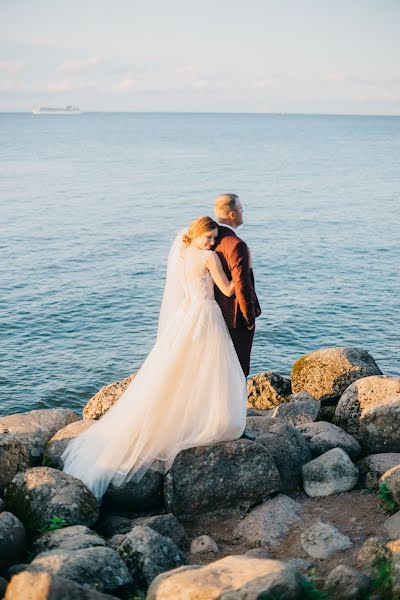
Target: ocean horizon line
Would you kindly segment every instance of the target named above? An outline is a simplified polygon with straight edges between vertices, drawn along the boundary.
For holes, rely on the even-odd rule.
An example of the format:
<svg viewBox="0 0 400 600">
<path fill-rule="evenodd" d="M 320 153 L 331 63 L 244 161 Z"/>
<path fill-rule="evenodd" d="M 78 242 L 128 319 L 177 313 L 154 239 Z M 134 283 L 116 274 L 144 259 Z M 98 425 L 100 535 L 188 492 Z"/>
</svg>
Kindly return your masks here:
<svg viewBox="0 0 400 600">
<path fill-rule="evenodd" d="M 90 110 L 80 109 L 81 114 L 145 114 L 196 115 L 246 115 L 250 116 L 255 115 L 278 116 L 299 116 L 312 117 L 316 116 L 325 117 L 361 117 L 399 118 L 400 114 L 366 113 L 336 113 L 314 112 L 269 111 L 182 111 L 160 110 L 149 111 L 131 110 Z M 0 110 L 0 114 L 32 114 L 32 110 Z M 47 115 L 50 116 L 64 116 L 62 115 Z"/>
</svg>

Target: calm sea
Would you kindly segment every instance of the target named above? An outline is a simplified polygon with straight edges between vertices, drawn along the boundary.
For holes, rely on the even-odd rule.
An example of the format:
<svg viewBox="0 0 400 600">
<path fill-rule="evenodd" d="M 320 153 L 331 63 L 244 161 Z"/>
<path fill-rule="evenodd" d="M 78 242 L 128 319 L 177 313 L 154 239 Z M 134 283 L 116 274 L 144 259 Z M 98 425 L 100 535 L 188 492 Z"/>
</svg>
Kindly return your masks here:
<svg viewBox="0 0 400 600">
<path fill-rule="evenodd" d="M 77 116 L 40 116 L 4 113 L 0 115 L 0 324 L 0 409 L 3 414 L 48 407 L 81 408 L 100 387 L 136 371 L 154 343 L 168 250 L 176 231 L 200 214 L 212 214 L 213 199 L 218 192 L 231 191 L 239 194 L 245 209 L 245 223 L 239 231 L 252 250 L 257 289 L 264 314 L 258 319 L 251 373 L 270 369 L 287 376 L 295 359 L 307 352 L 330 345 L 352 345 L 368 349 L 385 374 L 400 375 L 400 280 L 400 117 L 363 117 L 227 114 L 174 114 L 90 113 Z"/>
</svg>

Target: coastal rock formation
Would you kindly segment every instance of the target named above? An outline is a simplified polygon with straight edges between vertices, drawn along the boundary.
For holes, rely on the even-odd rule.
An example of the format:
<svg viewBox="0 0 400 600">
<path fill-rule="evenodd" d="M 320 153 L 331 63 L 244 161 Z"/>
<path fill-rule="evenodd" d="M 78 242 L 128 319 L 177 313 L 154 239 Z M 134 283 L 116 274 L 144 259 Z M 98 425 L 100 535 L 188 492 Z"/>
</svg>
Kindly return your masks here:
<svg viewBox="0 0 400 600">
<path fill-rule="evenodd" d="M 97 546 L 78 550 L 57 549 L 42 553 L 36 556 L 27 569 L 31 573 L 45 572 L 72 580 L 81 585 L 89 586 L 97 591 L 113 593 L 117 593 L 132 586 L 132 579 L 124 562 L 114 550 L 108 547 Z"/>
<path fill-rule="evenodd" d="M 114 596 L 107 595 L 96 591 L 85 588 L 70 580 L 58 576 L 54 576 L 48 573 L 31 573 L 27 571 L 22 572 L 13 576 L 8 586 L 4 600 L 117 600 Z"/>
<path fill-rule="evenodd" d="M 272 414 L 274 418 L 282 419 L 293 425 L 300 425 L 309 422 L 315 421 L 320 410 L 321 405 L 320 401 L 314 399 L 309 393 L 303 391 L 290 396 L 288 401 L 277 406 Z"/>
<path fill-rule="evenodd" d="M 63 468 L 63 463 L 61 457 L 69 442 L 91 426 L 96 421 L 92 420 L 78 420 L 64 427 L 51 437 L 47 443 L 45 448 L 43 462 L 44 466 L 49 466 L 61 469 Z"/>
<path fill-rule="evenodd" d="M 356 485 L 358 478 L 358 468 L 352 462 L 347 454 L 340 448 L 334 448 L 306 464 L 302 467 L 303 476 L 304 490 L 309 496 L 314 497 L 327 496 L 341 492 L 349 491 Z"/>
<path fill-rule="evenodd" d="M 90 547 L 99 546 L 106 546 L 105 540 L 93 531 L 87 527 L 82 525 L 75 525 L 48 532 L 36 539 L 33 545 L 33 551 L 38 554 L 56 549 L 64 549 L 70 551 L 79 550 Z"/>
<path fill-rule="evenodd" d="M 126 564 L 136 586 L 143 589 L 147 588 L 155 577 L 161 573 L 178 567 L 187 564 L 184 556 L 171 539 L 160 534 L 148 527 L 144 526 L 135 526 L 127 535 L 118 547 L 118 552 Z"/>
<path fill-rule="evenodd" d="M 319 559 L 325 559 L 337 552 L 345 550 L 351 547 L 352 544 L 350 539 L 338 531 L 338 529 L 329 524 L 325 523 L 319 521 L 301 533 L 301 541 L 303 548 L 312 558 Z"/>
<path fill-rule="evenodd" d="M 283 561 L 255 558 L 245 555 L 237 556 L 228 556 L 205 566 L 186 566 L 160 575 L 152 582 L 145 600 L 242 600 L 260 597 L 261 593 L 267 597 L 283 597 L 289 600 L 301 599 L 301 576 Z"/>
<path fill-rule="evenodd" d="M 301 505 L 287 496 L 279 494 L 279 495 L 257 507 L 253 510 L 239 523 L 234 532 L 235 537 L 242 539 L 260 546 L 264 546 L 270 548 L 277 545 L 290 530 L 291 526 L 301 521 L 300 517 L 302 510 Z"/>
<path fill-rule="evenodd" d="M 287 423 L 271 420 L 264 418 L 251 417 L 247 419 L 247 430 L 255 434 L 257 443 L 263 445 L 271 454 L 278 469 L 282 484 L 281 491 L 289 491 L 297 489 L 300 485 L 302 480 L 301 470 L 303 465 L 310 461 L 312 457 L 307 441 L 301 433 L 293 426 Z"/>
<path fill-rule="evenodd" d="M 167 509 L 174 514 L 188 514 L 205 512 L 225 507 L 240 506 L 247 506 L 259 502 L 266 496 L 279 490 L 281 486 L 279 473 L 272 457 L 268 450 L 260 444 L 244 439 L 184 450 L 178 454 L 171 469 L 165 478 L 164 491 L 165 501 Z"/>
<path fill-rule="evenodd" d="M 7 506 L 13 513 L 19 517 L 30 531 L 34 531 L 47 527 L 51 524 L 53 517 L 63 518 L 65 523 L 71 525 L 81 524 L 89 526 L 93 525 L 98 519 L 98 506 L 94 496 L 81 481 L 65 473 L 49 467 L 34 467 L 23 473 L 18 473 L 5 490 L 5 498 Z"/>
<path fill-rule="evenodd" d="M 5 485 L 11 481 L 18 472 L 26 470 L 30 464 L 30 453 L 28 448 L 20 442 L 6 435 L 0 435 L 0 493 L 4 490 Z"/>
<path fill-rule="evenodd" d="M 342 395 L 337 406 L 335 414 L 335 423 L 356 438 L 364 449 L 371 453 L 390 452 L 400 452 L 400 437 L 398 433 L 400 425 L 400 378 L 388 376 L 372 376 L 361 379 L 350 385 Z"/>
<path fill-rule="evenodd" d="M 270 371 L 266 371 L 258 374 L 249 379 L 247 384 L 248 388 L 248 400 L 247 405 L 249 408 L 262 409 L 270 409 L 275 407 L 281 403 L 287 401 L 291 393 L 291 385 L 290 380 Z"/>
<path fill-rule="evenodd" d="M 97 420 L 101 418 L 115 403 L 123 393 L 131 382 L 135 377 L 137 373 L 134 373 L 122 380 L 114 382 L 103 387 L 89 400 L 83 410 L 83 419 Z"/>
<path fill-rule="evenodd" d="M 58 431 L 70 423 L 78 420 L 76 413 L 68 409 L 46 409 L 44 410 L 35 410 L 25 413 L 21 413 L 0 418 L 0 434 L 15 439 L 23 445 L 28 450 L 30 457 L 30 464 L 33 466 L 39 464 L 43 456 L 44 448 L 49 439 Z"/>
<path fill-rule="evenodd" d="M 298 429 L 307 440 L 312 454 L 314 458 L 336 447 L 341 448 L 347 453 L 353 461 L 361 454 L 361 448 L 358 442 L 341 428 L 333 424 L 319 420 L 318 422 L 310 423 L 298 426 Z"/>
<path fill-rule="evenodd" d="M 372 375 L 382 375 L 381 371 L 374 360 L 366 350 L 350 347 L 331 347 L 321 349 L 303 356 L 296 361 L 292 368 L 292 388 L 294 393 L 304 390 L 310 393 L 314 398 L 323 402 L 335 402 L 349 385 L 358 379 Z"/>
<path fill-rule="evenodd" d="M 378 490 L 379 486 L 379 479 L 385 472 L 398 465 L 400 465 L 400 453 L 380 453 L 374 454 L 365 457 L 357 463 L 359 470 L 359 486 L 372 490 Z"/>
<path fill-rule="evenodd" d="M 21 561 L 24 556 L 26 549 L 26 538 L 25 529 L 21 521 L 12 513 L 5 511 L 0 514 L 0 569 L 3 570 L 6 566 L 14 564 Z"/>
<path fill-rule="evenodd" d="M 138 483 L 132 480 L 118 487 L 111 484 L 108 488 L 103 498 L 103 503 L 106 507 L 111 505 L 116 509 L 128 511 L 138 511 L 161 506 L 163 502 L 163 477 L 159 472 L 149 469 Z"/>
</svg>

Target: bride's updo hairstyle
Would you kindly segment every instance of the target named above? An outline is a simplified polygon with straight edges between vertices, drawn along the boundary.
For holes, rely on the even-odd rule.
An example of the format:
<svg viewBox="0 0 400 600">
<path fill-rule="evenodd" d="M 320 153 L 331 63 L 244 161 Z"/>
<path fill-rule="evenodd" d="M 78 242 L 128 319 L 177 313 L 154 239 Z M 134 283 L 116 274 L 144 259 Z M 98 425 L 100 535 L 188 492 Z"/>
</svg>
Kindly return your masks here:
<svg viewBox="0 0 400 600">
<path fill-rule="evenodd" d="M 218 228 L 218 224 L 212 219 L 208 216 L 203 216 L 198 218 L 191 222 L 188 228 L 187 233 L 182 236 L 182 240 L 185 246 L 189 246 L 194 238 L 198 237 L 208 232 Z"/>
</svg>

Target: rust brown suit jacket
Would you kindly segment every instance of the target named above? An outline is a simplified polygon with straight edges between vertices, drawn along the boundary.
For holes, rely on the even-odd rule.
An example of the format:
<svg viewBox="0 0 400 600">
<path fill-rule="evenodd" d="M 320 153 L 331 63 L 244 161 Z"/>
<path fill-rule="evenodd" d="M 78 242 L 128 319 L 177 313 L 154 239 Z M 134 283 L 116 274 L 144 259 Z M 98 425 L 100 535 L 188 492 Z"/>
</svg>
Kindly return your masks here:
<svg viewBox="0 0 400 600">
<path fill-rule="evenodd" d="M 255 318 L 262 314 L 255 289 L 253 272 L 251 268 L 249 251 L 245 242 L 238 237 L 234 231 L 227 227 L 219 224 L 218 231 L 218 235 L 213 248 L 220 258 L 223 268 L 229 280 L 233 279 L 235 287 L 235 295 L 231 297 L 226 297 L 215 285 L 215 297 L 220 307 L 226 322 L 229 329 L 234 329 L 255 324 Z"/>
</svg>

